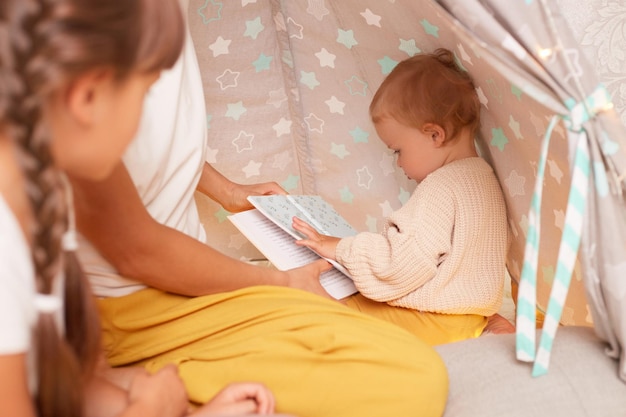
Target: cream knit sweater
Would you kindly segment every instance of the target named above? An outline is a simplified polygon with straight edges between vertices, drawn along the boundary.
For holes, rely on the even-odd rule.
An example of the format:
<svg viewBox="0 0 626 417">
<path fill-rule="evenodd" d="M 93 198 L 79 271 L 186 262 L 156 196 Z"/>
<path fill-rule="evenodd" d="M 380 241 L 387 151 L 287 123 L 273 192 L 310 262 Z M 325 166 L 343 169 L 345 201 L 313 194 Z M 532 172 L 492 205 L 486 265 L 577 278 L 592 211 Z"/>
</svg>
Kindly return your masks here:
<svg viewBox="0 0 626 417">
<path fill-rule="evenodd" d="M 493 315 L 501 306 L 508 244 L 508 227 L 505 203 L 499 183 L 492 169 L 482 158 L 472 157 L 446 164 L 429 175 L 419 184 L 407 203 L 389 217 L 381 234 L 365 232 L 340 240 L 336 250 L 336 258 L 350 272 L 359 291 L 368 298 L 397 306 L 437 313 Z"/>
</svg>

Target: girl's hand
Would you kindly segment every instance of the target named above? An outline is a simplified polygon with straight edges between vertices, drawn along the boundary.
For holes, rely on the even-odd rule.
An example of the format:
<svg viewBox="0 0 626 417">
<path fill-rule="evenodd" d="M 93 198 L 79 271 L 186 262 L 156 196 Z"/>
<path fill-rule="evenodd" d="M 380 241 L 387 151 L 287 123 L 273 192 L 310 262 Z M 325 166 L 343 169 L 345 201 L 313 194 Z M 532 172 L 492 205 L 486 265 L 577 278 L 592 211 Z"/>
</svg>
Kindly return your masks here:
<svg viewBox="0 0 626 417">
<path fill-rule="evenodd" d="M 274 413 L 275 403 L 274 397 L 270 390 L 264 385 L 259 383 L 246 383 L 242 382 L 229 384 L 219 392 L 207 403 L 190 414 L 195 417 L 200 417 L 254 414 L 265 415 L 269 415 Z"/>
<path fill-rule="evenodd" d="M 297 231 L 303 234 L 307 238 L 295 241 L 297 245 L 308 247 L 323 257 L 332 260 L 336 260 L 335 253 L 336 247 L 340 239 L 340 238 L 319 234 L 314 228 L 304 221 L 296 217 L 293 217 L 292 222 L 292 227 Z"/>
</svg>

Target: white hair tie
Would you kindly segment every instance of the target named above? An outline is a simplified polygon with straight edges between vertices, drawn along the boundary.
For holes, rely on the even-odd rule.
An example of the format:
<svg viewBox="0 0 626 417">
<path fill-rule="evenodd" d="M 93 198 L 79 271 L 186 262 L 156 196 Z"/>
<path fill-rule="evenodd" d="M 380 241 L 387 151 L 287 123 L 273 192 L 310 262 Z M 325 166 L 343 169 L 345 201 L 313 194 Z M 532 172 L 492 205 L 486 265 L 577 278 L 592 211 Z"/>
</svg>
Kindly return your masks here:
<svg viewBox="0 0 626 417">
<path fill-rule="evenodd" d="M 61 177 L 65 187 L 65 193 L 67 209 L 68 223 L 68 228 L 64 234 L 63 234 L 61 243 L 62 247 L 65 251 L 76 251 L 78 248 L 78 244 L 75 223 L 75 216 L 73 202 L 73 196 L 72 187 L 70 182 L 65 174 L 61 172 Z"/>
<path fill-rule="evenodd" d="M 78 249 L 77 236 L 75 229 L 70 228 L 63 234 L 62 239 L 62 248 L 66 251 L 75 251 Z"/>
<path fill-rule="evenodd" d="M 62 304 L 60 297 L 54 295 L 37 293 L 35 297 L 35 306 L 38 312 L 43 313 L 54 313 L 60 311 Z"/>
</svg>

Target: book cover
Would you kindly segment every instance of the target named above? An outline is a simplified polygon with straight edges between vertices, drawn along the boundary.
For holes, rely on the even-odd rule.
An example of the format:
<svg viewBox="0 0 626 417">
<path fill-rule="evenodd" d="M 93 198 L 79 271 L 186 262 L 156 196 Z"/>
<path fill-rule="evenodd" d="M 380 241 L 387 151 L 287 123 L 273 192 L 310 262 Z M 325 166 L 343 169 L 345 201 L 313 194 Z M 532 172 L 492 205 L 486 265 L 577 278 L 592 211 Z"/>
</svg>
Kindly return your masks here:
<svg viewBox="0 0 626 417">
<path fill-rule="evenodd" d="M 358 232 L 327 202 L 321 196 L 313 195 L 271 195 L 267 196 L 251 196 L 247 198 L 258 210 L 286 231 L 296 238 L 303 238 L 300 234 L 292 228 L 292 217 L 298 217 L 305 221 L 315 228 L 319 233 L 342 238 L 354 235 Z"/>
<path fill-rule="evenodd" d="M 291 227 L 293 216 L 302 218 L 323 234 L 341 237 L 351 236 L 357 233 L 355 229 L 324 200 L 320 196 L 288 195 L 273 195 L 269 196 L 252 196 L 247 198 L 257 209 L 229 215 L 229 219 L 256 248 L 279 270 L 288 270 L 308 264 L 320 256 L 308 248 L 296 245 L 293 240 L 304 238 Z M 334 260 L 326 259 L 335 267 L 321 275 L 320 281 L 328 293 L 336 299 L 340 299 L 357 292 L 356 288 L 345 268 Z"/>
</svg>

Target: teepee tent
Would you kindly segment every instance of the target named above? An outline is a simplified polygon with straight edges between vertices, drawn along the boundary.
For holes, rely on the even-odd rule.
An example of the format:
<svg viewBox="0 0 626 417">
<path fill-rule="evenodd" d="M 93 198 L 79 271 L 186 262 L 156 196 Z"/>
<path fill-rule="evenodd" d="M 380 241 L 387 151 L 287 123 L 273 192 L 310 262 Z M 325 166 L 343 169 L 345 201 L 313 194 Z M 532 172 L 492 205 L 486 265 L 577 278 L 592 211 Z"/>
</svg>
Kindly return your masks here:
<svg viewBox="0 0 626 417">
<path fill-rule="evenodd" d="M 622 192 L 626 159 L 624 129 L 618 118 L 608 93 L 589 64 L 579 50 L 555 2 L 541 1 L 514 2 L 490 1 L 445 1 L 441 2 L 462 25 L 460 37 L 475 39 L 482 52 L 493 51 L 495 64 L 510 81 L 554 113 L 553 121 L 561 120 L 565 126 L 570 155 L 571 182 L 557 264 L 534 373 L 539 374 L 546 372 L 550 347 L 561 317 L 563 305 L 574 269 L 581 237 L 585 239 L 580 258 L 583 265 L 583 278 L 597 333 L 611 345 L 611 355 L 620 355 L 620 375 L 626 381 L 626 362 L 623 351 L 626 323 L 623 276 L 620 269 L 626 255 L 623 230 L 626 212 Z M 518 301 L 518 359 L 534 360 L 536 268 L 539 248 L 540 208 L 548 145 L 552 128 L 551 124 L 543 138 L 544 150 L 541 156 L 529 219 L 529 227 Z"/>
<path fill-rule="evenodd" d="M 559 325 L 593 325 L 599 337 L 607 342 L 609 356 L 620 358 L 619 375 L 626 381 L 625 283 L 621 276 L 626 260 L 626 224 L 623 193 L 626 164 L 626 131 L 613 107 L 612 98 L 576 41 L 556 1 L 544 0 L 354 0 L 332 1 L 243 0 L 239 2 L 198 0 L 189 11 L 190 24 L 203 75 L 207 107 L 207 124 L 210 140 L 206 159 L 231 179 L 241 182 L 277 181 L 290 193 L 321 194 L 359 230 L 379 231 L 384 217 L 405 202 L 414 186 L 399 171 L 369 121 L 367 109 L 375 89 L 396 63 L 410 56 L 443 47 L 454 51 L 459 64 L 472 75 L 484 109 L 479 147 L 498 175 L 507 203 L 512 239 L 507 266 L 514 288 L 519 286 L 518 317 L 518 358 L 533 362 L 536 376 L 546 372 L 551 344 Z M 227 213 L 199 195 L 198 200 L 211 244 L 234 256 L 253 259 L 260 255 L 225 219 Z M 536 321 L 544 329 L 538 341 L 533 338 Z"/>
</svg>

